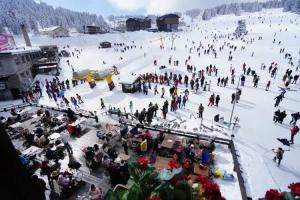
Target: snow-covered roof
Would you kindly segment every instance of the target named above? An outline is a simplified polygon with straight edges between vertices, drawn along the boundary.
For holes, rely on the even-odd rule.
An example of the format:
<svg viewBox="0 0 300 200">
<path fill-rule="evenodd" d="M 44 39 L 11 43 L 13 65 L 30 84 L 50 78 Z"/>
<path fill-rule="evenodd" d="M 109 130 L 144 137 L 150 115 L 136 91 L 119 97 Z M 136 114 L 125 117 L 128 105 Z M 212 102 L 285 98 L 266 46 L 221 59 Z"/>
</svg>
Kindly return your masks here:
<svg viewBox="0 0 300 200">
<path fill-rule="evenodd" d="M 49 27 L 42 29 L 42 32 L 53 31 L 57 29 L 58 28 L 62 28 L 59 26 L 51 26 L 53 27 Z"/>
<path fill-rule="evenodd" d="M 141 76 L 134 74 L 132 74 L 127 76 L 123 76 L 119 79 L 121 80 L 120 83 L 123 84 L 132 84 Z"/>
<path fill-rule="evenodd" d="M 37 52 L 42 50 L 38 47 L 29 47 L 25 46 L 27 47 L 19 47 L 15 49 L 2 51 L 1 50 L 0 55 L 3 54 L 14 54 L 12 55 L 19 54 L 34 52 Z"/>
</svg>

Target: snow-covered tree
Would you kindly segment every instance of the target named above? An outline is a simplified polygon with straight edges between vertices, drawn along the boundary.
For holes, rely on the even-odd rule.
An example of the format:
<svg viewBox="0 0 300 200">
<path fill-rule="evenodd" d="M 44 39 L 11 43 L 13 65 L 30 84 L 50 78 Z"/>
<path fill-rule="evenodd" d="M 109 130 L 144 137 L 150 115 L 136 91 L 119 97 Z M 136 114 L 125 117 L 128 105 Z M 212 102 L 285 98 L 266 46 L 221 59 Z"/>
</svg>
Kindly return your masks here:
<svg viewBox="0 0 300 200">
<path fill-rule="evenodd" d="M 38 23 L 43 28 L 51 26 L 62 26 L 66 28 L 74 28 L 81 29 L 85 25 L 89 25 L 94 24 L 101 27 L 106 30 L 108 26 L 102 17 L 102 16 L 79 12 L 74 12 L 67 9 L 61 8 L 54 8 L 42 2 L 37 3 L 36 1 L 32 0 L 0 0 L 0 25 L 3 27 L 8 27 L 9 30 L 14 33 L 20 33 L 20 24 L 24 23 L 26 27 L 34 31 L 38 30 Z"/>
<path fill-rule="evenodd" d="M 201 10 L 199 9 L 190 9 L 192 10 L 187 10 L 185 13 L 185 14 L 193 19 L 197 18 L 201 13 Z"/>
</svg>

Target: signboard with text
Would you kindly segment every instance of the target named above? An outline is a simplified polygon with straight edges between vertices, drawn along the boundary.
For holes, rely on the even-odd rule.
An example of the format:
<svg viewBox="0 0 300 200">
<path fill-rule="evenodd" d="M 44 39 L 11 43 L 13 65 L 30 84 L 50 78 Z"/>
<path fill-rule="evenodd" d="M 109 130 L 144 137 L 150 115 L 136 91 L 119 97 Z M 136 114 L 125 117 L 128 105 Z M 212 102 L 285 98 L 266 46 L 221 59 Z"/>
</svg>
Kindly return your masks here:
<svg viewBox="0 0 300 200">
<path fill-rule="evenodd" d="M 13 36 L 8 34 L 2 33 L 0 33 L 0 52 L 2 51 L 9 50 L 13 49 L 15 46 L 15 42 Z"/>
</svg>

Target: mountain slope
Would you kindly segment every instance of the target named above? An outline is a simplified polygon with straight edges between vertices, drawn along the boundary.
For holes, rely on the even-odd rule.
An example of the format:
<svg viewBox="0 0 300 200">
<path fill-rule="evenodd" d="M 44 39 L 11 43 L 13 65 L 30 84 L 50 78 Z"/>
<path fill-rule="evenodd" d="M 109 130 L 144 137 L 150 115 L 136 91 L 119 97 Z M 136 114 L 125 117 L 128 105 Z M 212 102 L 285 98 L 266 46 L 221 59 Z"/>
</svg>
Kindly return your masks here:
<svg viewBox="0 0 300 200">
<path fill-rule="evenodd" d="M 74 12 L 67 9 L 61 8 L 54 8 L 42 2 L 37 3 L 36 1 L 32 0 L 0 0 L 0 32 L 4 27 L 8 27 L 9 31 L 10 31 L 16 34 L 20 32 L 20 24 L 25 24 L 28 28 L 32 30 L 37 31 L 39 25 L 43 27 L 55 26 L 59 25 L 68 28 L 76 28 L 81 30 L 84 25 L 90 25 L 94 24 L 98 26 L 102 26 L 104 28 L 108 28 L 108 26 L 102 17 L 94 14 L 83 13 L 79 12 Z"/>
</svg>

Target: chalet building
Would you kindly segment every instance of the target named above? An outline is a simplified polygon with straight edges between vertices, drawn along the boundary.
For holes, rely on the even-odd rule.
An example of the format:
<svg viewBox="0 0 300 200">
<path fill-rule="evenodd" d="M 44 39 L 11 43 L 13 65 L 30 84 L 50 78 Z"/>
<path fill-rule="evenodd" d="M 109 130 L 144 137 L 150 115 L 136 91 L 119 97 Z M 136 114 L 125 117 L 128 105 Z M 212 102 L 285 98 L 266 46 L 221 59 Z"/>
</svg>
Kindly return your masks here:
<svg viewBox="0 0 300 200">
<path fill-rule="evenodd" d="M 239 36 L 247 33 L 246 25 L 246 21 L 244 20 L 238 20 L 238 25 L 235 31 L 236 35 L 240 35 Z"/>
<path fill-rule="evenodd" d="M 41 31 L 40 32 L 41 35 L 46 35 L 50 37 L 69 37 L 70 35 L 69 36 L 69 31 L 66 29 L 60 26 L 52 26 L 54 27 L 45 28 Z"/>
<path fill-rule="evenodd" d="M 178 30 L 179 20 L 180 17 L 178 15 L 174 14 L 168 14 L 157 18 L 157 27 L 159 31 L 163 31 L 170 32 L 176 31 Z"/>
<path fill-rule="evenodd" d="M 84 33 L 87 34 L 100 34 L 107 33 L 107 31 L 103 28 L 102 28 L 99 26 L 93 26 L 89 25 L 87 26 L 83 26 Z"/>
<path fill-rule="evenodd" d="M 130 18 L 126 20 L 126 30 L 129 31 L 134 31 L 145 30 L 151 28 L 151 19 L 147 18 L 141 19 L 143 18 Z"/>
<path fill-rule="evenodd" d="M 40 47 L 25 47 L 25 48 L 3 51 L 0 52 L 0 100 L 19 99 L 21 91 L 26 91 L 30 86 L 33 80 L 32 67 L 35 62 L 42 57 L 42 53 Z"/>
</svg>

